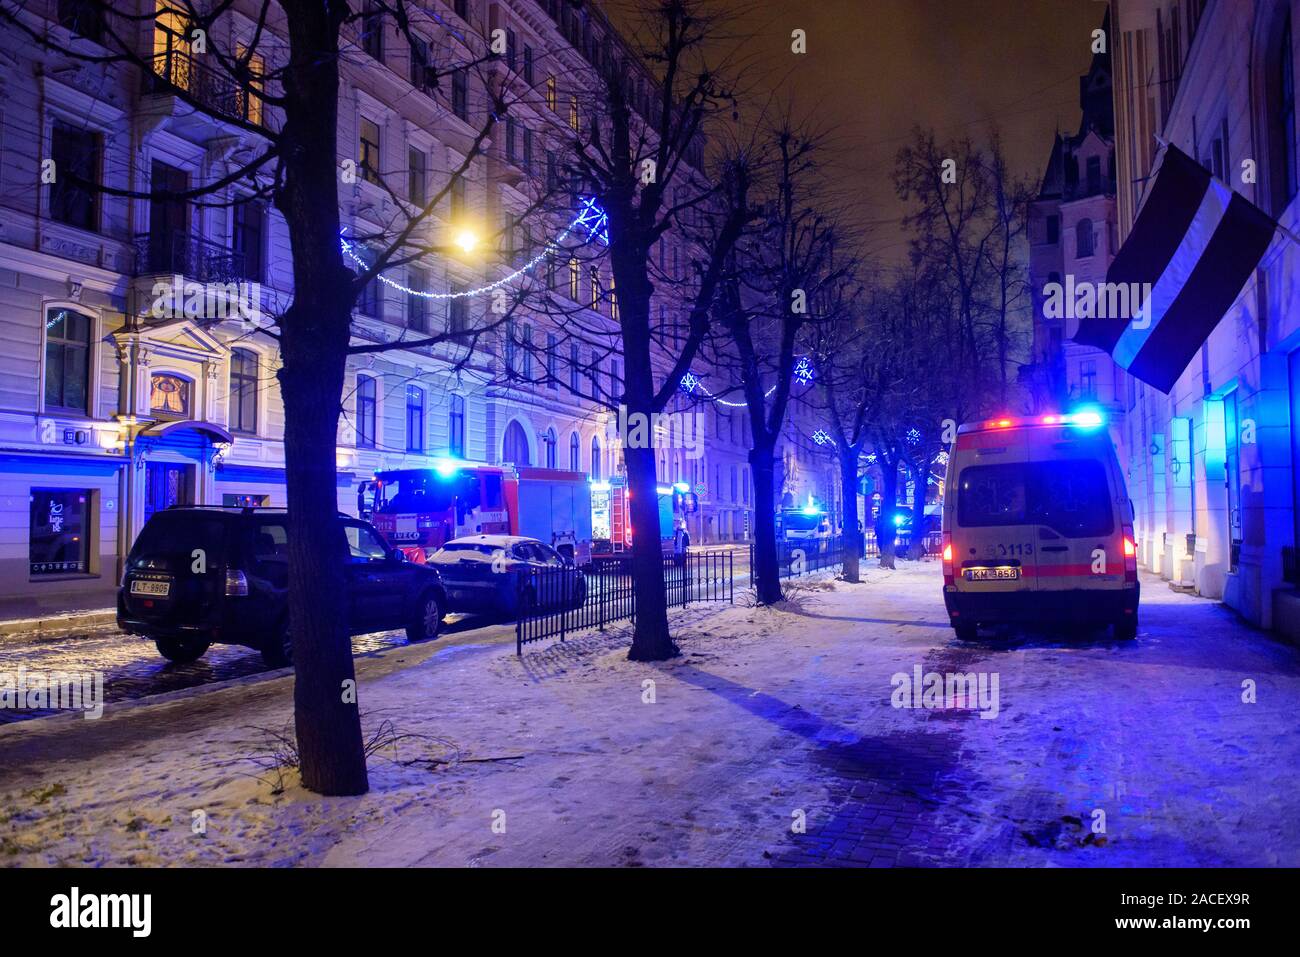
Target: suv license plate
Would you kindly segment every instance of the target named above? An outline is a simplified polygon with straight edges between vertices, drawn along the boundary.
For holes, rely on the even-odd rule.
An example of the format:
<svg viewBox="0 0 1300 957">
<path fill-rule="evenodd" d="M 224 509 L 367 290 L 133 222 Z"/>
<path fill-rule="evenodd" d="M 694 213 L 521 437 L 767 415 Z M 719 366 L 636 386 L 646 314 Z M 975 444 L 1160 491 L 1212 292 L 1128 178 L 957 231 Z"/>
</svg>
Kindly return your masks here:
<svg viewBox="0 0 1300 957">
<path fill-rule="evenodd" d="M 166 597 L 169 593 L 170 583 L 165 581 L 132 580 L 130 590 L 131 594 L 145 595 L 157 597 Z"/>
<path fill-rule="evenodd" d="M 996 567 L 970 568 L 964 571 L 964 576 L 967 581 L 983 581 L 1016 580 L 1020 578 L 1020 568 L 1015 566 L 1000 566 Z"/>
</svg>

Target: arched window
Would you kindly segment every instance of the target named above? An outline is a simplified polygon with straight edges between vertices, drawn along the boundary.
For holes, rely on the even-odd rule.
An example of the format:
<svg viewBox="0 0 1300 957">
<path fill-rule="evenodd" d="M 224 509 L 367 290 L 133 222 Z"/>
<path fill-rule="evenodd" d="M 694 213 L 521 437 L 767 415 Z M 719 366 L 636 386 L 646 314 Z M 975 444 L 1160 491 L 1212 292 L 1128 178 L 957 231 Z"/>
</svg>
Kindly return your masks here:
<svg viewBox="0 0 1300 957">
<path fill-rule="evenodd" d="M 1081 219 L 1076 226 L 1076 258 L 1085 258 L 1094 255 L 1094 237 L 1093 224 L 1090 219 Z"/>
<path fill-rule="evenodd" d="M 259 362 L 258 354 L 252 350 L 236 348 L 231 353 L 229 422 L 232 431 L 247 434 L 255 434 L 257 430 Z"/>
<path fill-rule="evenodd" d="M 93 320 L 88 316 L 61 307 L 49 309 L 46 314 L 45 330 L 44 401 L 46 410 L 70 411 L 85 414 L 89 412 L 90 339 Z"/>
<path fill-rule="evenodd" d="M 358 374 L 356 390 L 356 443 L 358 447 L 374 448 L 376 444 L 377 395 L 377 385 L 374 377 Z"/>
<path fill-rule="evenodd" d="M 599 481 L 602 477 L 602 452 L 598 437 L 593 436 L 591 442 L 590 476 L 593 481 Z"/>
<path fill-rule="evenodd" d="M 576 472 L 581 471 L 580 456 L 580 440 L 577 432 L 571 433 L 569 454 L 570 462 L 570 471 Z"/>
<path fill-rule="evenodd" d="M 454 395 L 450 399 L 448 419 L 448 449 L 451 456 L 458 458 L 465 458 L 465 416 L 466 408 L 464 396 Z"/>
<path fill-rule="evenodd" d="M 517 465 L 527 466 L 531 464 L 527 434 L 518 421 L 512 421 L 506 430 L 503 443 L 503 461 Z"/>
<path fill-rule="evenodd" d="M 545 448 L 545 467 L 549 469 L 557 469 L 557 436 L 554 428 L 548 428 L 544 438 Z"/>
</svg>

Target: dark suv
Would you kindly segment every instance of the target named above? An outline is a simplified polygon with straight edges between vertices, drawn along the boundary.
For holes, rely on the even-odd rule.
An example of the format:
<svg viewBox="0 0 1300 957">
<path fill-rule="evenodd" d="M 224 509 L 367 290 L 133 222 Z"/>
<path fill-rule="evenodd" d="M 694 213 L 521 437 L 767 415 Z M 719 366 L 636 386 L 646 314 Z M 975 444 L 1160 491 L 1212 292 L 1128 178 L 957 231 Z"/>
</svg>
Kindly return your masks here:
<svg viewBox="0 0 1300 957">
<path fill-rule="evenodd" d="M 153 639 L 162 655 L 175 663 L 194 661 L 214 642 L 244 645 L 260 650 L 269 664 L 282 665 L 292 660 L 288 634 L 287 580 L 288 576 L 287 514 L 284 510 L 183 505 L 152 514 L 129 553 L 118 597 L 117 623 L 123 631 Z M 350 635 L 404 627 L 411 642 L 437 637 L 446 605 L 441 579 L 435 569 L 406 562 L 400 551 L 389 548 L 371 524 L 342 516 L 349 552 L 347 566 Z"/>
</svg>

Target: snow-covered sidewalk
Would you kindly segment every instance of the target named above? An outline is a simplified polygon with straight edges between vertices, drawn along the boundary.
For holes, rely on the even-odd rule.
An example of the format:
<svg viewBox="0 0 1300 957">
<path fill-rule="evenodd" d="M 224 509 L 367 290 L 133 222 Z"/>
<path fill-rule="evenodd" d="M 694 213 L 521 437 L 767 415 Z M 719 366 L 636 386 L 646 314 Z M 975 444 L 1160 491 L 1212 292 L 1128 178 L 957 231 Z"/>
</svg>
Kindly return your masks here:
<svg viewBox="0 0 1300 957">
<path fill-rule="evenodd" d="M 1292 706 L 1300 693 L 1300 654 L 1240 624 L 1223 608 L 1145 580 L 1141 636 L 1130 646 L 1040 637 L 959 647 L 945 621 L 936 564 L 909 564 L 896 572 L 869 569 L 861 586 L 812 579 L 781 609 L 699 605 L 673 615 L 683 657 L 660 665 L 628 662 L 625 627 L 513 654 L 513 644 L 465 634 L 458 642 L 399 647 L 357 659 L 363 721 L 369 734 L 397 733 L 370 761 L 371 793 L 359 799 L 321 798 L 265 769 L 275 732 L 290 723 L 291 678 L 249 681 L 172 700 L 112 706 L 98 722 L 63 716 L 0 727 L 0 863 L 20 864 L 586 865 L 951 864 L 1300 864 L 1300 743 Z M 924 671 L 998 674 L 998 717 L 982 720 L 977 711 L 892 708 L 893 675 Z M 1245 680 L 1254 682 L 1257 704 L 1241 701 Z"/>
</svg>

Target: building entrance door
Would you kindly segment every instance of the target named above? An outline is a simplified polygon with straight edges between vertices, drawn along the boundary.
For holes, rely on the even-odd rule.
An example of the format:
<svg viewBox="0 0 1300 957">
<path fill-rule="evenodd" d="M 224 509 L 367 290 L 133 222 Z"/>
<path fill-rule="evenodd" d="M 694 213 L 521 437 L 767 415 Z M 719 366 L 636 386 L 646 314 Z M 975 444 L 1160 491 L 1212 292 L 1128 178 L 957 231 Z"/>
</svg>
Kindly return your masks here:
<svg viewBox="0 0 1300 957">
<path fill-rule="evenodd" d="M 146 522 L 155 511 L 163 510 L 173 505 L 194 504 L 193 489 L 194 466 L 182 464 L 159 462 L 148 462 L 146 466 L 144 517 Z"/>
</svg>

